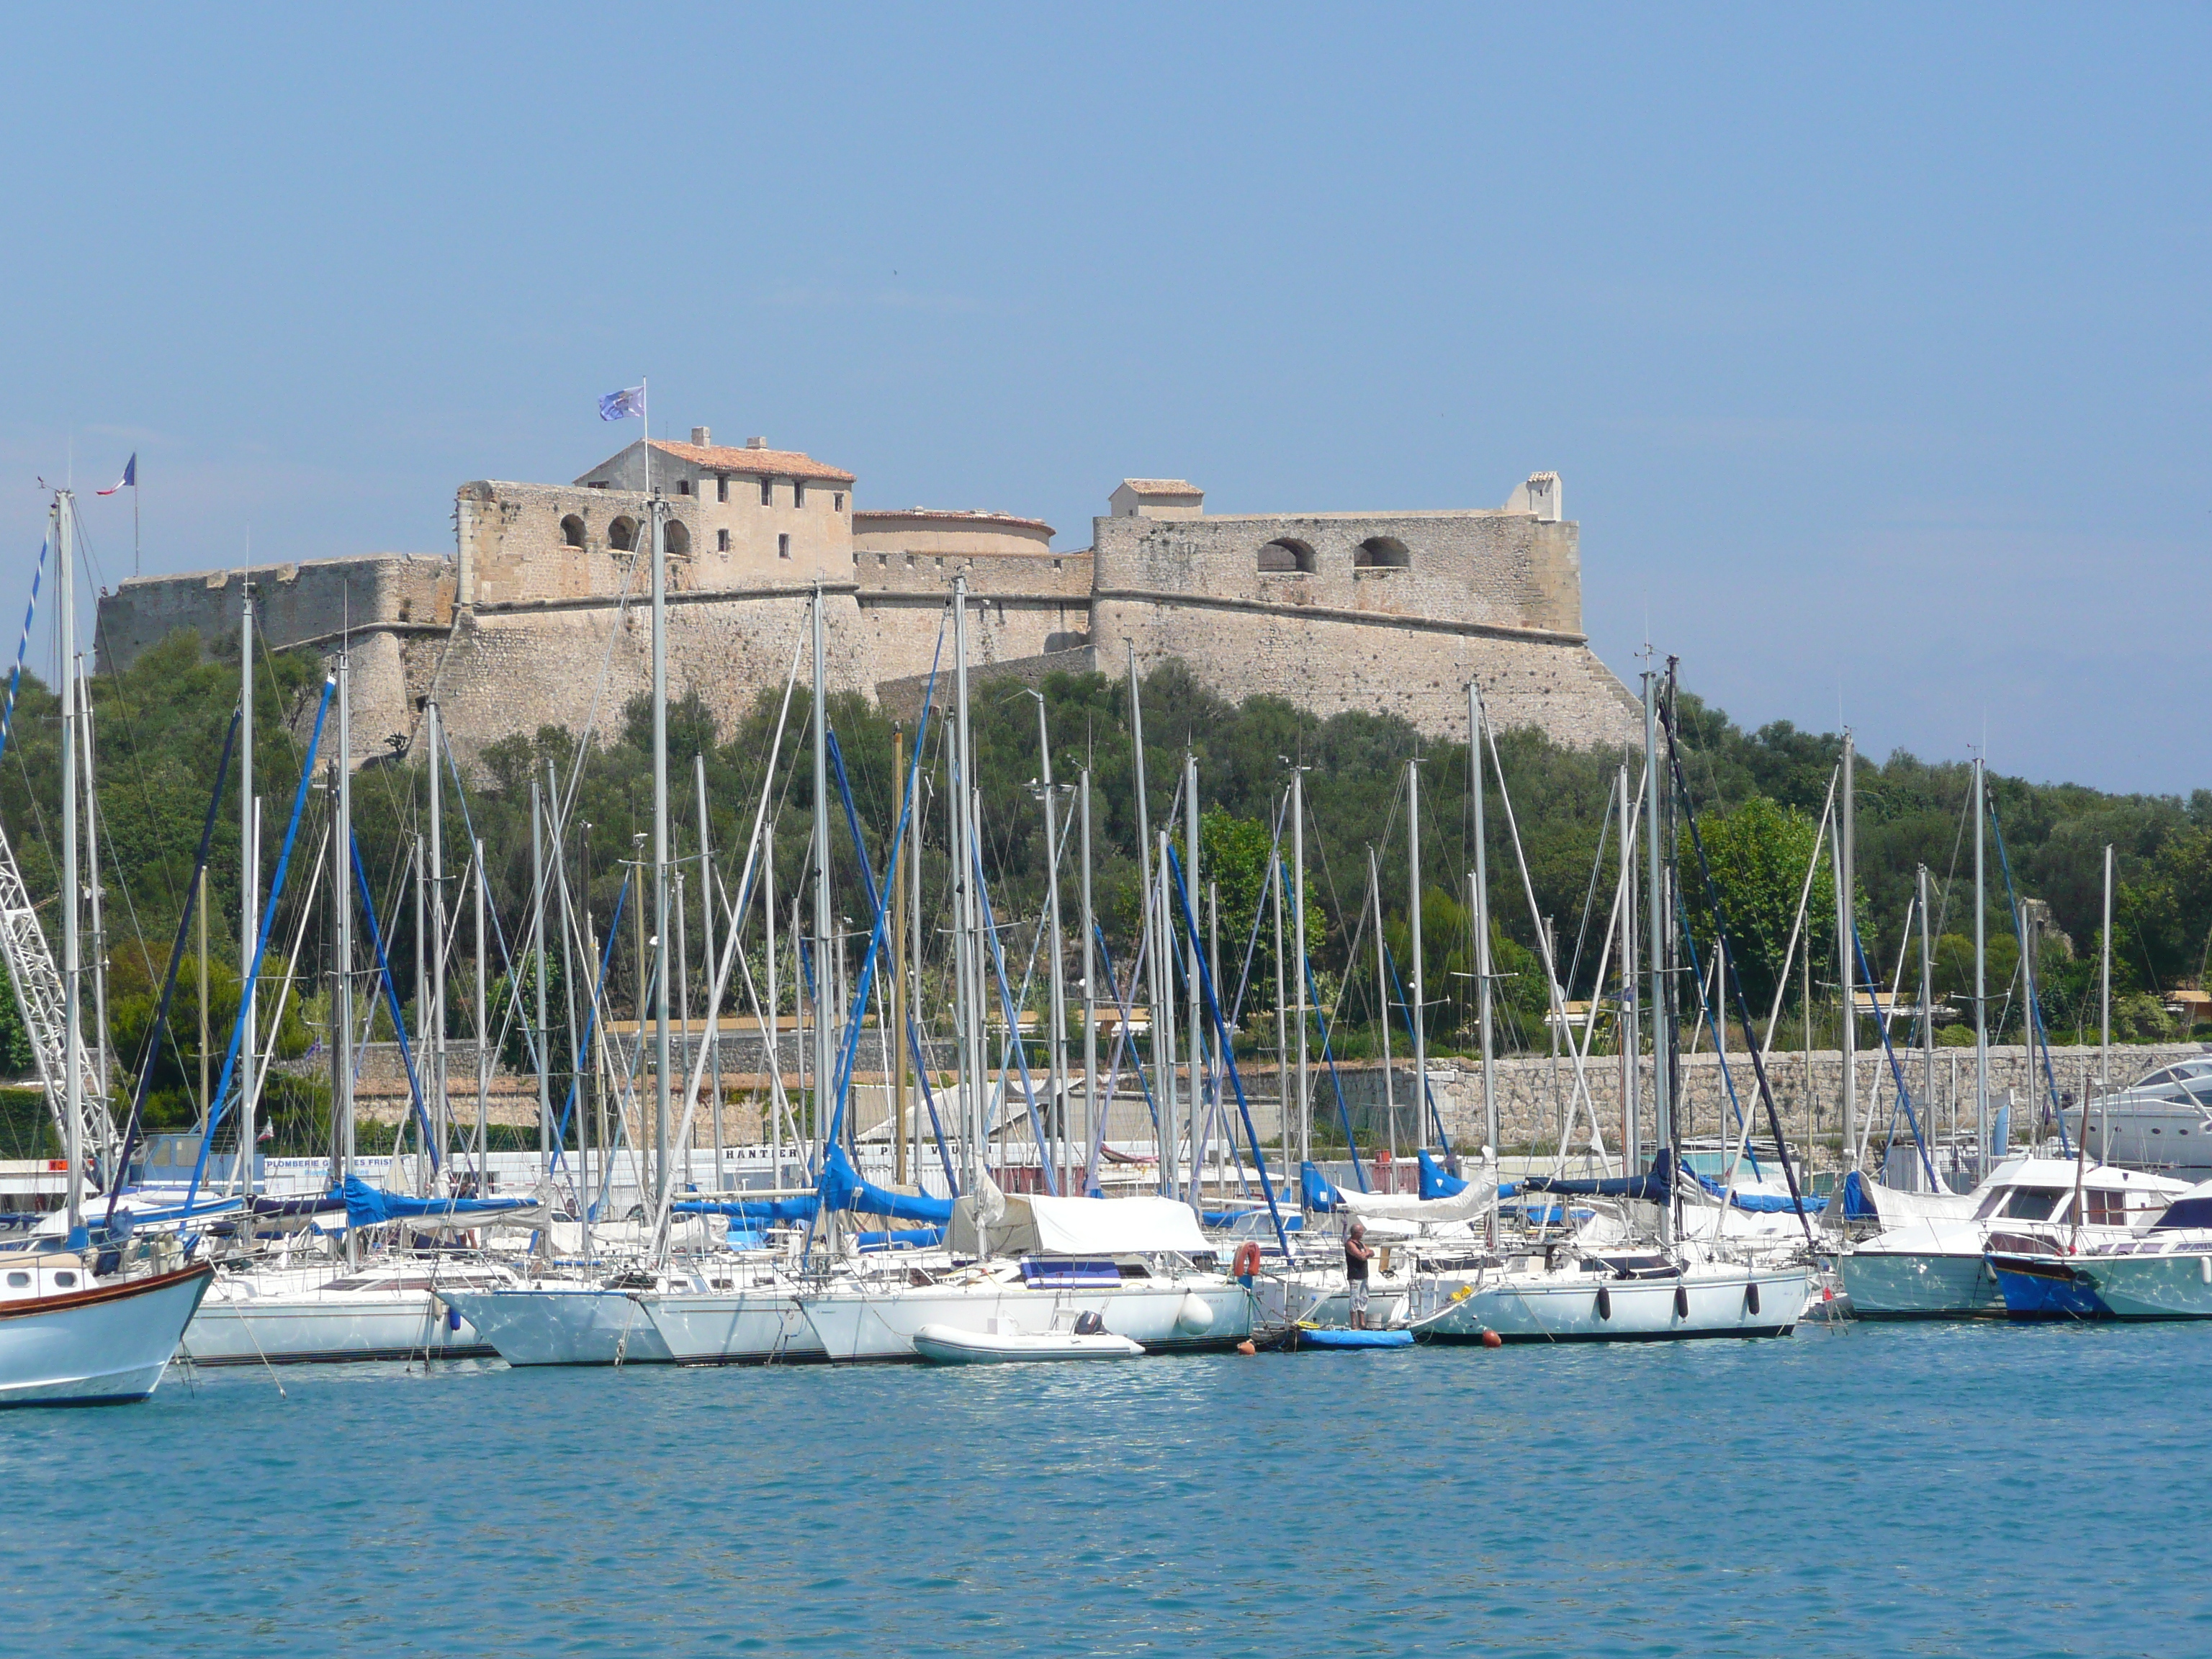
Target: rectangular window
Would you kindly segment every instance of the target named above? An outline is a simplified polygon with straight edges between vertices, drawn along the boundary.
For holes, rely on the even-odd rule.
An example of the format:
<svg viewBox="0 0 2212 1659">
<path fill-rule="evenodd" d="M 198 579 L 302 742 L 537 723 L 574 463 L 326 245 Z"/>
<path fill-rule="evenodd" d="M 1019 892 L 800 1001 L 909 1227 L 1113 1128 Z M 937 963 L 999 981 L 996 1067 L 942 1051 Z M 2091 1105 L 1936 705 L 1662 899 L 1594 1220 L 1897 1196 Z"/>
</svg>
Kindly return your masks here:
<svg viewBox="0 0 2212 1659">
<path fill-rule="evenodd" d="M 692 493 L 692 488 L 690 481 L 687 479 L 680 479 L 678 483 L 678 490 L 679 495 L 689 495 Z"/>
<path fill-rule="evenodd" d="M 773 505 L 773 485 L 771 480 L 763 479 L 760 485 L 760 504 L 765 507 Z"/>
<path fill-rule="evenodd" d="M 833 512 L 842 513 L 844 507 L 844 499 L 842 492 L 835 492 L 833 495 Z"/>
<path fill-rule="evenodd" d="M 787 561 L 790 557 L 790 538 L 788 534 L 780 534 L 778 538 L 778 557 Z"/>
<path fill-rule="evenodd" d="M 717 501 L 726 503 L 729 498 L 729 480 L 727 475 L 717 475 Z"/>
<path fill-rule="evenodd" d="M 793 503 L 795 507 L 803 507 L 805 501 L 805 485 L 802 483 L 795 483 L 793 488 Z"/>
<path fill-rule="evenodd" d="M 726 553 L 730 550 L 730 532 L 725 528 L 718 531 L 718 550 Z"/>
</svg>

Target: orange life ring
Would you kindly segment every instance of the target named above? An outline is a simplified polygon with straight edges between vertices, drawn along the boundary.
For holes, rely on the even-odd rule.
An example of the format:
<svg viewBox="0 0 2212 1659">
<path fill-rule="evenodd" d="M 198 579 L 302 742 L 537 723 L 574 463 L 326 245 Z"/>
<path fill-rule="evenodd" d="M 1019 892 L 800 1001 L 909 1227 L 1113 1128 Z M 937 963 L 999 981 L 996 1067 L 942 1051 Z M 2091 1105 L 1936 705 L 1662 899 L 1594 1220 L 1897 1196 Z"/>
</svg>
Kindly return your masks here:
<svg viewBox="0 0 2212 1659">
<path fill-rule="evenodd" d="M 1247 1242 L 1240 1247 L 1234 1259 L 1233 1276 L 1242 1279 L 1256 1275 L 1260 1270 L 1261 1256 L 1259 1245 L 1255 1243 Z"/>
</svg>

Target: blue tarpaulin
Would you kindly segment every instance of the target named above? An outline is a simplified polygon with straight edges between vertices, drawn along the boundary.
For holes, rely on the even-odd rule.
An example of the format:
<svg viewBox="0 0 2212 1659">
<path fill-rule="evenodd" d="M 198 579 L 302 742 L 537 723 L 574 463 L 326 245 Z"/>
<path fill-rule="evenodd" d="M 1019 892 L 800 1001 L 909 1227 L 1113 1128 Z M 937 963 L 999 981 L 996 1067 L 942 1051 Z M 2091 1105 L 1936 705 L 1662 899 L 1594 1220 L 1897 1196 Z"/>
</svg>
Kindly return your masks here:
<svg viewBox="0 0 2212 1659">
<path fill-rule="evenodd" d="M 1466 1191 L 1468 1182 L 1449 1173 L 1435 1161 L 1425 1148 L 1417 1153 L 1419 1176 L 1419 1196 L 1425 1200 L 1455 1196 Z"/>
<path fill-rule="evenodd" d="M 865 1254 L 890 1250 L 931 1248 L 942 1243 L 945 1232 L 944 1227 L 927 1227 L 918 1229 L 861 1232 L 857 1235 L 858 1248 Z"/>
<path fill-rule="evenodd" d="M 1340 1195 L 1314 1164 L 1310 1161 L 1302 1164 L 1300 1176 L 1303 1202 L 1306 1209 L 1320 1212 L 1333 1212 L 1340 1206 Z"/>
<path fill-rule="evenodd" d="M 341 1190 L 349 1226 L 361 1227 L 409 1219 L 454 1219 L 489 1216 L 536 1207 L 539 1200 L 527 1197 L 508 1199 L 421 1198 L 393 1194 L 372 1186 L 357 1176 L 347 1176 Z"/>
<path fill-rule="evenodd" d="M 938 1225 L 950 1223 L 953 1207 L 951 1200 L 890 1192 L 864 1181 L 842 1146 L 831 1145 L 819 1188 L 823 1203 L 830 1209 L 851 1211 Z"/>
<path fill-rule="evenodd" d="M 791 1224 L 811 1218 L 818 1208 L 819 1200 L 811 1194 L 798 1197 L 755 1200 L 684 1200 L 672 1205 L 672 1211 L 678 1214 L 722 1216 L 752 1227 Z"/>
</svg>

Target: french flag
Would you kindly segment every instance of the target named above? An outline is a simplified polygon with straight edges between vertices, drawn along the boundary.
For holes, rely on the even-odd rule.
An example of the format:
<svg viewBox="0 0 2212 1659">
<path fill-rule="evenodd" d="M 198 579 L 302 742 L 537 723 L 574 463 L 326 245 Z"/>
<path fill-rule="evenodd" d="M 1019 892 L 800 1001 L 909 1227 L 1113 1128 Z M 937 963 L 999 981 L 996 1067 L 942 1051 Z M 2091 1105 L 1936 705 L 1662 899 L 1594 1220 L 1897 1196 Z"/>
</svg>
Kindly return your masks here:
<svg viewBox="0 0 2212 1659">
<path fill-rule="evenodd" d="M 134 451 L 127 462 L 122 476 L 117 485 L 106 489 L 98 490 L 96 494 L 101 497 L 117 493 L 124 487 L 136 487 L 136 466 L 137 458 Z"/>
</svg>

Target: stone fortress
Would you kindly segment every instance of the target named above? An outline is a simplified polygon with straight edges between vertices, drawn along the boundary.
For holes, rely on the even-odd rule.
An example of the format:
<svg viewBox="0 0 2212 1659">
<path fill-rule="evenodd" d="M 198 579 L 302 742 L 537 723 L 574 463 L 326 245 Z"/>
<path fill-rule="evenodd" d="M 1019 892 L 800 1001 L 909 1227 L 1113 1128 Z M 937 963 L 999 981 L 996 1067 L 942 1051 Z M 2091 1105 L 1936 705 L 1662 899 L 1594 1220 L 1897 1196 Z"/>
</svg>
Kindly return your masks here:
<svg viewBox="0 0 2212 1659">
<path fill-rule="evenodd" d="M 1498 726 L 1532 726 L 1577 747 L 1641 740 L 1637 706 L 1582 633 L 1578 526 L 1564 517 L 1560 479 L 1538 472 L 1491 510 L 1209 515 L 1200 489 L 1182 480 L 1125 479 L 1081 551 L 1054 551 L 1048 524 L 991 511 L 860 509 L 852 473 L 756 439 L 733 448 L 695 427 L 689 442 L 638 441 L 568 485 L 477 481 L 457 490 L 453 555 L 377 554 L 255 568 L 258 625 L 270 647 L 348 648 L 353 667 L 355 763 L 411 747 L 425 702 L 435 698 L 459 753 L 544 725 L 614 730 L 626 699 L 648 688 L 649 500 L 666 500 L 671 693 L 697 692 L 727 727 L 762 690 L 784 684 L 817 583 L 825 596 L 830 682 L 902 711 L 917 707 L 956 574 L 968 577 L 972 670 L 1036 681 L 1054 668 L 1121 674 L 1132 648 L 1140 671 L 1178 657 L 1227 699 L 1272 692 L 1322 716 L 1352 708 L 1397 714 L 1437 738 L 1465 739 L 1467 681 L 1478 679 Z M 221 643 L 236 639 L 243 572 L 127 580 L 100 602 L 98 649 L 119 666 L 180 628 Z"/>
</svg>

